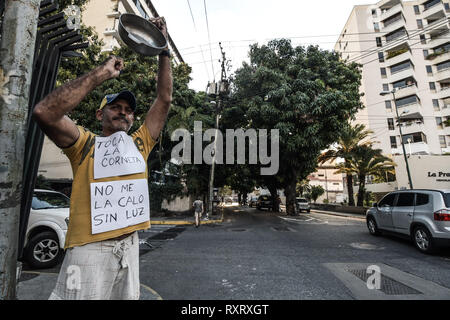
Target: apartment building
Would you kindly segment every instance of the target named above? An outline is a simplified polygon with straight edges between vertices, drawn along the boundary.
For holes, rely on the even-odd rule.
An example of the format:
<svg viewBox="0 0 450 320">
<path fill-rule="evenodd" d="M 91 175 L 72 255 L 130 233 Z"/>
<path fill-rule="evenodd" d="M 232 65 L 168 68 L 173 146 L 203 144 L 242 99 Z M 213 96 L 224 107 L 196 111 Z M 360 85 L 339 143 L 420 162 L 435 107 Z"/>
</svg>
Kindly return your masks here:
<svg viewBox="0 0 450 320">
<path fill-rule="evenodd" d="M 317 199 L 317 203 L 340 203 L 344 202 L 347 198 L 347 196 L 344 196 L 344 184 L 343 175 L 340 173 L 336 173 L 337 169 L 335 162 L 327 162 L 317 168 L 317 171 L 308 176 L 309 184 L 312 186 L 321 186 L 325 191 L 325 193 Z"/>
<path fill-rule="evenodd" d="M 396 170 L 397 181 L 378 185 L 368 184 L 368 190 L 381 193 L 409 187 L 402 147 L 402 139 L 409 160 L 414 188 L 450 188 L 450 180 L 445 176 L 450 170 L 450 141 L 450 27 L 449 23 L 450 9 L 448 0 L 407 1 L 397 0 L 383 0 L 375 4 L 355 6 L 334 48 L 349 62 L 355 62 L 362 65 L 362 84 L 360 90 L 364 95 L 362 99 L 365 108 L 357 114 L 356 123 L 362 123 L 374 132 L 372 137 L 377 142 L 374 147 L 382 149 L 385 154 L 392 156 L 397 165 Z M 440 172 L 441 179 L 430 180 L 429 172 Z M 402 136 L 398 127 L 401 126 Z"/>
</svg>

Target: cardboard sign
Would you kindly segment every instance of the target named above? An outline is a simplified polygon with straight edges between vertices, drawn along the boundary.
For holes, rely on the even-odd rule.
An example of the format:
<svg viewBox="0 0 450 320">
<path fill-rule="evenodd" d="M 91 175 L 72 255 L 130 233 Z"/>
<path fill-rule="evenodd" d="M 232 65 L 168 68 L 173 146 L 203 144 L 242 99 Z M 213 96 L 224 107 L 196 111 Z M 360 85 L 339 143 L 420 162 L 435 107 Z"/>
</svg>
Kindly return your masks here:
<svg viewBox="0 0 450 320">
<path fill-rule="evenodd" d="M 150 220 L 150 208 L 148 188 L 148 184 L 146 179 L 139 179 L 135 180 L 127 180 L 95 183 L 91 183 L 91 218 L 92 234 L 96 234 L 111 231 L 146 222 Z"/>
<path fill-rule="evenodd" d="M 146 162 L 134 143 L 132 137 L 128 136 L 125 132 L 121 131 L 107 137 L 95 137 L 95 144 L 94 169 L 94 179 L 127 175 L 145 172 L 146 168 Z"/>
</svg>

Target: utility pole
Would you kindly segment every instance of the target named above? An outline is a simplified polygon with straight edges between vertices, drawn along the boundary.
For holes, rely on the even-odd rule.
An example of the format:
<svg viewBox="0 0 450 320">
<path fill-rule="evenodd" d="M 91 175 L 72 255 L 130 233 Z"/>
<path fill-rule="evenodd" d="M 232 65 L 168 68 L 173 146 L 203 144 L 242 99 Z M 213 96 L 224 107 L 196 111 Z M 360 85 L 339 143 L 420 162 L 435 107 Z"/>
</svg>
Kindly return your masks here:
<svg viewBox="0 0 450 320">
<path fill-rule="evenodd" d="M 216 105 L 216 117 L 215 130 L 214 153 L 210 170 L 208 206 L 208 212 L 212 215 L 213 209 L 213 199 L 214 181 L 214 177 L 216 157 L 216 148 L 220 117 L 220 113 L 222 109 L 224 95 L 228 94 L 229 88 L 226 72 L 227 59 L 223 50 L 221 43 L 219 43 L 219 48 L 220 46 L 222 56 L 221 65 L 221 81 L 217 84 L 213 83 L 214 93 L 216 99 L 218 98 Z M 210 84 L 208 88 L 211 88 Z"/>
<path fill-rule="evenodd" d="M 1 55 L 0 60 L 0 143 L 1 147 L 0 160 L 0 300 L 11 300 L 16 298 L 17 270 L 17 261 L 22 182 L 26 132 L 26 126 L 28 111 L 31 76 L 40 4 L 41 0 L 18 1 L 6 0 L 2 25 L 7 27 L 2 28 L 0 48 Z"/>
<path fill-rule="evenodd" d="M 404 140 L 403 138 L 402 127 L 400 123 L 400 116 L 398 110 L 398 108 L 396 102 L 395 94 L 397 90 L 395 87 L 391 92 L 383 92 L 379 94 L 383 96 L 390 94 L 394 95 L 393 96 L 395 109 L 397 117 L 397 121 L 399 129 L 400 136 L 403 153 L 406 167 L 407 173 L 410 189 L 413 189 L 413 185 L 411 176 L 410 171 L 407 154 L 406 155 L 406 150 Z"/>
</svg>

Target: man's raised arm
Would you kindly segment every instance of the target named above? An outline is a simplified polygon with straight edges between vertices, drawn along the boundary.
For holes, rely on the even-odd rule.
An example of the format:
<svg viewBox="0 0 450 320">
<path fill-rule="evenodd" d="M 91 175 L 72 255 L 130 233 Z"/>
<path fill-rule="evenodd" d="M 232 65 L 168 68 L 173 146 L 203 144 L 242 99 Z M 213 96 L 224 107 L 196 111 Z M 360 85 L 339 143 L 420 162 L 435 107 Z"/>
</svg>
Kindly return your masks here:
<svg viewBox="0 0 450 320">
<path fill-rule="evenodd" d="M 157 96 L 152 106 L 148 112 L 145 119 L 145 123 L 153 139 L 157 140 L 161 131 L 164 126 L 172 100 L 172 90 L 173 90 L 171 65 L 170 58 L 166 55 L 159 55 L 159 62 L 157 88 Z M 162 32 L 167 39 L 167 29 L 164 17 L 151 20 Z"/>
<path fill-rule="evenodd" d="M 73 145 L 77 140 L 79 136 L 79 131 L 75 124 L 66 114 L 73 110 L 86 96 L 93 89 L 107 80 L 119 76 L 120 72 L 123 68 L 123 60 L 111 55 L 105 63 L 86 74 L 58 88 L 52 92 L 36 105 L 33 111 L 33 117 L 45 134 L 59 147 L 64 148 Z"/>
</svg>

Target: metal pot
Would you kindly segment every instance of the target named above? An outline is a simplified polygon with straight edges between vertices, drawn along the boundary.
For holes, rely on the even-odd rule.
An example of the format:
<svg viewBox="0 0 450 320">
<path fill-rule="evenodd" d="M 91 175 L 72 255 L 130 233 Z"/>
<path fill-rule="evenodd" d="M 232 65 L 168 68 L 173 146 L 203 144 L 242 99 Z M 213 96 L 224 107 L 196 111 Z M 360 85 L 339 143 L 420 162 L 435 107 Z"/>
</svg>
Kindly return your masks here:
<svg viewBox="0 0 450 320">
<path fill-rule="evenodd" d="M 159 29 L 149 21 L 137 15 L 127 13 L 121 15 L 119 19 L 119 34 L 124 43 L 137 53 L 147 56 L 156 56 L 160 54 L 163 49 L 167 47 L 167 40 Z"/>
</svg>

